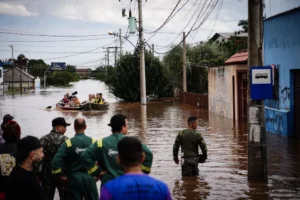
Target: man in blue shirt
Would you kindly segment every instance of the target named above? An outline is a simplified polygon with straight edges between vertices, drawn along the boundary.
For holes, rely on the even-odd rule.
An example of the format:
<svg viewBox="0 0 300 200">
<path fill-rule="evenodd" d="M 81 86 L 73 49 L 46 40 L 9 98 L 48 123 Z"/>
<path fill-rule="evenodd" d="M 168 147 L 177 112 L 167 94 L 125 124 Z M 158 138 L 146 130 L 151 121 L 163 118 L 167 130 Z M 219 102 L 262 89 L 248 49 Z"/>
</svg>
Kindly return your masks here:
<svg viewBox="0 0 300 200">
<path fill-rule="evenodd" d="M 131 137 L 125 137 L 119 141 L 118 146 L 118 153 L 117 160 L 119 164 L 123 167 L 124 171 L 124 175 L 120 176 L 117 178 L 106 183 L 101 189 L 101 193 L 100 200 L 110 200 L 114 199 L 131 200 L 136 200 L 140 199 L 145 200 L 171 200 L 171 196 L 168 188 L 166 184 L 151 177 L 143 173 L 141 168 L 141 164 L 145 158 L 145 154 L 143 153 L 142 144 L 137 138 Z"/>
</svg>

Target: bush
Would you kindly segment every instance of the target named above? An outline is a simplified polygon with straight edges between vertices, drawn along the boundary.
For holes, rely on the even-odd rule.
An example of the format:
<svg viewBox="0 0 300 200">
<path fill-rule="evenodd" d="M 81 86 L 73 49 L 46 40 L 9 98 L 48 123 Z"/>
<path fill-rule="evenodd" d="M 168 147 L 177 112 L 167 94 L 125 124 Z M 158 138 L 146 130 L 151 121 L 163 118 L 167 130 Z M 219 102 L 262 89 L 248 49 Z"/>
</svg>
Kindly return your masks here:
<svg viewBox="0 0 300 200">
<path fill-rule="evenodd" d="M 140 80 L 139 57 L 135 54 L 126 54 L 121 57 L 118 61 L 117 66 L 108 70 L 108 75 L 105 81 L 109 88 L 110 92 L 114 94 L 117 97 L 126 101 L 134 101 L 132 102 L 140 101 Z M 168 81 L 166 75 L 165 70 L 159 59 L 153 56 L 151 52 L 145 51 L 146 87 L 147 95 L 151 96 L 162 97 L 171 96 L 172 92 L 171 86 Z"/>
</svg>

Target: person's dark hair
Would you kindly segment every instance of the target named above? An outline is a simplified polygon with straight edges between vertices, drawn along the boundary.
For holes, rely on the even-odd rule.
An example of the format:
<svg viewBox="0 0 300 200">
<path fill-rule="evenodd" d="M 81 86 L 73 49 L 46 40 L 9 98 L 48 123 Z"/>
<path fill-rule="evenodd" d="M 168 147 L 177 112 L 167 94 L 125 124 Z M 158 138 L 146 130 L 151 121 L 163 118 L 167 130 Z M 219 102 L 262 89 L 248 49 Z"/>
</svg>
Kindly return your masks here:
<svg viewBox="0 0 300 200">
<path fill-rule="evenodd" d="M 100 93 L 98 94 L 102 96 L 102 93 Z"/>
<path fill-rule="evenodd" d="M 126 126 L 126 119 L 127 119 L 125 115 L 119 114 L 117 114 L 113 116 L 110 121 L 110 124 L 107 125 L 111 126 L 113 134 L 114 133 L 116 133 L 121 131 L 123 126 Z"/>
<path fill-rule="evenodd" d="M 134 167 L 138 165 L 142 162 L 142 155 L 143 151 L 142 148 L 142 144 L 140 140 L 134 137 L 130 137 L 129 136 L 122 138 L 119 142 L 117 147 L 118 149 L 118 155 L 120 159 L 121 163 L 119 163 L 123 166 L 128 167 Z"/>
<path fill-rule="evenodd" d="M 189 117 L 187 121 L 188 123 L 188 125 L 196 121 L 197 119 L 197 117 L 192 116 L 190 117 Z"/>
<path fill-rule="evenodd" d="M 17 122 L 15 121 L 8 121 L 7 123 L 3 124 L 2 128 L 3 132 L 3 134 L 2 136 L 6 142 L 15 142 L 19 141 L 21 133 L 21 128 Z"/>
<path fill-rule="evenodd" d="M 86 128 L 86 123 L 84 119 L 82 118 L 80 119 L 76 119 L 74 122 L 74 129 L 77 130 L 81 130 Z"/>
</svg>

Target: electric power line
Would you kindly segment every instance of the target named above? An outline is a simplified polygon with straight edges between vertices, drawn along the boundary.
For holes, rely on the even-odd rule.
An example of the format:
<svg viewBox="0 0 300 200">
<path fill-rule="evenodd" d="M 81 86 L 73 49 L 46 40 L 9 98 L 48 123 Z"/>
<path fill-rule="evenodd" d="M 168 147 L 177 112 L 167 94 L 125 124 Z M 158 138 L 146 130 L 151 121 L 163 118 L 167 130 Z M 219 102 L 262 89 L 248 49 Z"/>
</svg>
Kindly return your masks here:
<svg viewBox="0 0 300 200">
<path fill-rule="evenodd" d="M 0 42 L 9 43 L 16 43 L 14 42 L 18 43 L 33 42 L 38 42 L 36 43 L 42 42 L 40 43 L 45 42 L 63 42 L 78 41 L 84 41 L 93 40 L 97 40 L 108 39 L 112 37 L 106 37 L 104 38 L 96 38 L 86 39 L 70 40 L 56 40 L 40 41 L 23 41 L 25 40 L 21 41 L 0 41 Z"/>
<path fill-rule="evenodd" d="M 67 36 L 67 38 L 74 37 L 92 37 L 107 36 L 107 34 L 90 35 L 52 35 L 42 34 L 26 33 L 10 32 L 6 32 L 0 31 L 1 34 L 10 34 L 15 35 L 30 36 L 48 37 L 62 37 L 66 38 Z"/>
<path fill-rule="evenodd" d="M 83 54 L 94 51 L 96 50 L 112 44 L 114 44 L 114 42 L 107 44 L 93 49 L 86 51 L 70 55 L 66 56 L 51 58 L 47 58 L 42 60 L 51 60 L 65 58 L 71 57 Z"/>
</svg>

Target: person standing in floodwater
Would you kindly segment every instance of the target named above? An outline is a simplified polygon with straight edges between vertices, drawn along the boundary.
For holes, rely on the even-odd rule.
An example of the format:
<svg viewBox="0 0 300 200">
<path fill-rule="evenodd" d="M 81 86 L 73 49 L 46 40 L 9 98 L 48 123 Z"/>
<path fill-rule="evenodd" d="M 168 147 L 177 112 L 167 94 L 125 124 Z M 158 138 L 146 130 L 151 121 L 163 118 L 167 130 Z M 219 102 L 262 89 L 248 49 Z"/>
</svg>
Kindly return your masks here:
<svg viewBox="0 0 300 200">
<path fill-rule="evenodd" d="M 44 156 L 42 164 L 42 169 L 40 175 L 41 182 L 44 189 L 44 200 L 54 200 L 55 190 L 57 188 L 59 192 L 60 199 L 63 200 L 67 199 L 66 195 L 66 191 L 65 184 L 64 184 L 60 181 L 56 180 L 57 177 L 53 176 L 52 173 L 51 168 L 51 164 L 52 160 L 60 147 L 68 138 L 69 137 L 64 136 L 65 133 L 67 129 L 67 126 L 70 126 L 70 124 L 66 122 L 64 118 L 60 117 L 53 119 L 52 124 L 53 129 L 52 129 L 50 133 L 42 137 L 40 140 L 44 150 Z M 61 180 L 65 180 L 66 179 L 63 173 L 60 178 Z"/>
<path fill-rule="evenodd" d="M 111 126 L 112 130 L 112 134 L 109 136 L 101 139 L 96 143 L 93 144 L 84 151 L 81 155 L 81 161 L 88 172 L 88 173 L 101 179 L 101 186 L 110 181 L 118 177 L 124 173 L 122 167 L 118 164 L 116 156 L 118 155 L 118 151 L 117 147 L 118 143 L 122 138 L 126 137 L 128 130 L 128 122 L 126 116 L 120 114 L 116 114 L 111 118 L 109 126 Z M 143 173 L 148 174 L 151 172 L 151 168 L 153 159 L 153 155 L 152 153 L 145 144 L 142 144 L 142 149 L 146 156 L 144 161 L 141 166 Z M 97 166 L 96 161 L 99 161 Z"/>
<path fill-rule="evenodd" d="M 74 121 L 74 129 L 76 133 L 74 137 L 65 141 L 61 146 L 52 161 L 52 174 L 59 177 L 62 171 L 63 162 L 66 166 L 67 180 L 67 193 L 68 199 L 73 200 L 79 200 L 83 199 L 90 200 L 98 200 L 98 194 L 96 184 L 96 182 L 92 176 L 88 174 L 88 173 L 81 163 L 80 160 L 80 155 L 93 143 L 97 141 L 90 137 L 85 135 L 85 131 L 87 127 L 84 118 L 79 118 Z"/>
<path fill-rule="evenodd" d="M 200 162 L 204 162 L 207 158 L 207 147 L 205 141 L 200 133 L 196 131 L 198 125 L 198 121 L 196 117 L 189 117 L 187 123 L 188 121 L 188 129 L 185 129 L 179 132 L 174 143 L 173 148 L 173 159 L 176 164 L 179 164 L 178 154 L 180 146 L 181 147 L 182 155 L 182 161 L 181 165 L 182 171 L 182 176 L 195 176 L 199 175 L 198 163 Z M 200 147 L 203 155 L 199 155 L 199 145 Z"/>
</svg>

